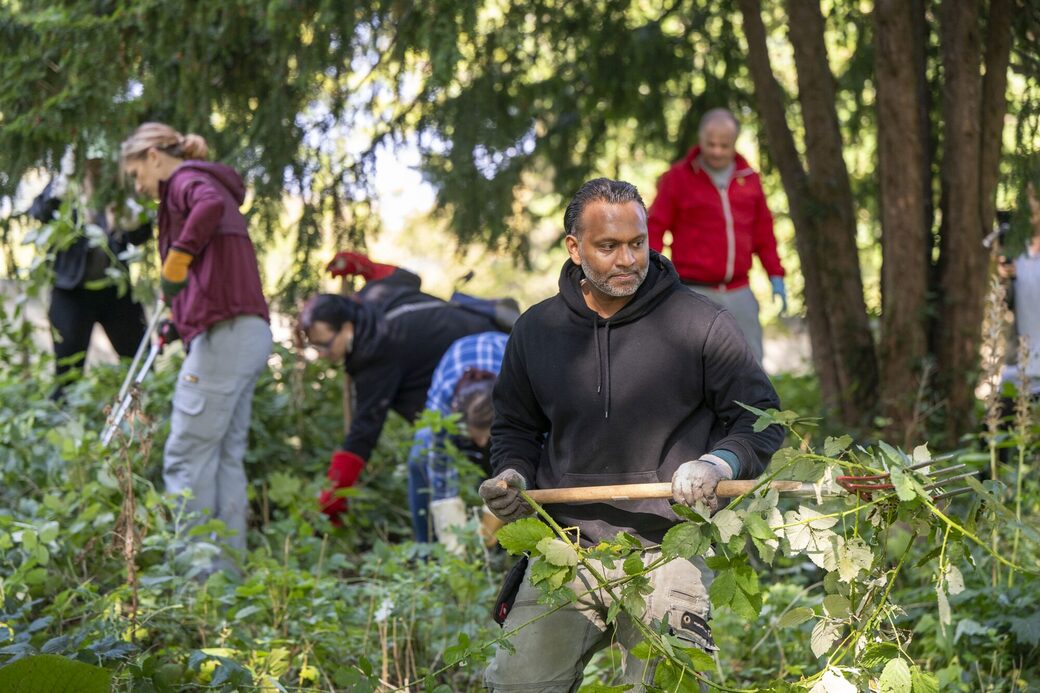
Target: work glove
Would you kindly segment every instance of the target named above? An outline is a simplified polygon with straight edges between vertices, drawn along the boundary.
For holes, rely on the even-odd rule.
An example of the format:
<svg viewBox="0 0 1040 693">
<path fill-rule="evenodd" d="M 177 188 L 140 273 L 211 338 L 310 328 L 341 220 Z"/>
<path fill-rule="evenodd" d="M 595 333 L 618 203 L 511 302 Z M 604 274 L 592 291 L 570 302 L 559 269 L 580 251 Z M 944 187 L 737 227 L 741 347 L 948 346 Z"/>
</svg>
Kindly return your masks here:
<svg viewBox="0 0 1040 693">
<path fill-rule="evenodd" d="M 782 303 L 781 314 L 786 313 L 788 306 L 783 276 L 770 276 L 770 280 L 772 288 L 772 292 L 774 300 L 779 297 Z"/>
<path fill-rule="evenodd" d="M 692 507 L 698 501 L 704 502 L 713 514 L 718 508 L 718 499 L 715 492 L 718 483 L 722 480 L 732 479 L 734 475 L 731 467 L 722 459 L 709 454 L 695 460 L 684 462 L 672 476 L 672 490 L 673 500 L 677 503 Z"/>
<path fill-rule="evenodd" d="M 352 452 L 339 450 L 332 454 L 327 476 L 332 488 L 323 490 L 319 497 L 319 506 L 321 511 L 328 516 L 336 526 L 341 526 L 339 516 L 348 510 L 348 499 L 336 495 L 336 491 L 345 488 L 349 488 L 355 485 L 365 464 L 364 460 Z"/>
<path fill-rule="evenodd" d="M 478 490 L 479 494 L 493 514 L 505 523 L 511 522 L 524 516 L 532 513 L 532 508 L 520 497 L 520 490 L 526 490 L 526 482 L 523 476 L 514 469 L 507 469 L 496 476 L 488 479 L 481 484 Z"/>
<path fill-rule="evenodd" d="M 164 345 L 169 345 L 179 340 L 180 336 L 178 331 L 173 321 L 169 319 L 164 319 L 158 324 L 157 332 Z"/>
<path fill-rule="evenodd" d="M 374 262 L 363 254 L 350 251 L 341 251 L 335 255 L 332 261 L 327 265 L 327 269 L 333 277 L 343 277 L 353 275 L 359 275 L 368 281 L 373 281 L 385 278 L 397 270 L 396 266 Z"/>
<path fill-rule="evenodd" d="M 169 251 L 161 269 L 160 284 L 162 295 L 166 303 L 170 304 L 173 298 L 188 284 L 188 269 L 194 259 L 193 255 L 173 246 Z"/>
</svg>

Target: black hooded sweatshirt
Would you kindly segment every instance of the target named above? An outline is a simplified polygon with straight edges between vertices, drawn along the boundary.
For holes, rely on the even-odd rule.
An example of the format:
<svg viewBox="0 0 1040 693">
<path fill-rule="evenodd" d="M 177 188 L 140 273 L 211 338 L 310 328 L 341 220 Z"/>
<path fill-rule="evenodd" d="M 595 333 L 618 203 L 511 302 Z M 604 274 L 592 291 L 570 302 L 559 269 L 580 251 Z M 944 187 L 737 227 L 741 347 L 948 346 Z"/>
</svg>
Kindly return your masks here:
<svg viewBox="0 0 1040 693">
<path fill-rule="evenodd" d="M 681 284 L 672 263 L 652 250 L 647 277 L 629 303 L 607 320 L 586 306 L 580 285 L 584 272 L 570 260 L 563 266 L 557 295 L 536 305 L 519 318 L 511 335 L 493 397 L 496 415 L 492 428 L 492 467 L 496 474 L 510 468 L 522 473 L 531 489 L 670 481 L 680 464 L 715 450 L 729 450 L 739 461 L 738 478 L 756 478 L 782 442 L 783 431 L 775 425 L 755 434 L 755 415 L 737 405 L 738 401 L 763 409 L 780 406 L 778 396 L 753 356 L 734 318 L 725 310 Z M 582 544 L 590 545 L 626 530 L 648 543 L 657 543 L 677 519 L 667 499 L 554 505 L 546 507 L 560 525 L 580 527 Z"/>
<path fill-rule="evenodd" d="M 359 303 L 355 309 L 353 350 L 345 357 L 345 369 L 353 377 L 357 398 L 355 413 L 342 448 L 367 460 L 377 442 L 389 411 L 394 410 L 411 423 L 423 411 L 434 371 L 443 355 L 454 341 L 468 335 L 497 329 L 489 318 L 451 305 L 416 290 L 404 293 L 393 305 L 410 303 L 413 295 L 423 299 L 424 309 L 403 313 L 389 319 L 380 306 L 365 302 Z"/>
</svg>

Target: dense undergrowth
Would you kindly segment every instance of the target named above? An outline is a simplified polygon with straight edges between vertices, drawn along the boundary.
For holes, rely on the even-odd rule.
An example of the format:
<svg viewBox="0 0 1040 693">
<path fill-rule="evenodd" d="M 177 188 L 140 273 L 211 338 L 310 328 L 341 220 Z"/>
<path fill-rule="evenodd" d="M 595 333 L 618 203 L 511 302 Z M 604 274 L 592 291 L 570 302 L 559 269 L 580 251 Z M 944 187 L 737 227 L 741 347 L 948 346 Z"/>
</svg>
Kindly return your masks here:
<svg viewBox="0 0 1040 693">
<path fill-rule="evenodd" d="M 334 529 L 315 507 L 327 457 L 342 435 L 340 376 L 278 347 L 256 394 L 248 459 L 252 513 L 248 554 L 240 557 L 241 575 L 194 576 L 186 547 L 221 529 L 212 523 L 190 530 L 160 489 L 161 452 L 179 349 L 170 350 L 144 388 L 131 433 L 104 450 L 97 438 L 124 371 L 101 367 L 70 387 L 61 408 L 49 401 L 50 362 L 32 349 L 18 315 L 0 315 L 0 679 L 67 674 L 83 684 L 120 691 L 241 690 L 476 690 L 493 642 L 505 635 L 488 614 L 502 575 L 514 559 L 503 549 L 485 549 L 472 522 L 462 557 L 410 542 L 404 463 L 410 428 L 392 419 L 353 497 L 345 527 Z M 663 690 L 697 690 L 699 675 L 726 689 L 927 691 L 1026 690 L 1039 687 L 1040 607 L 1035 446 L 1011 433 L 1008 463 L 998 468 L 999 481 L 972 482 L 973 493 L 934 503 L 909 465 L 930 455 L 923 447 L 907 454 L 886 445 L 860 449 L 849 437 L 814 435 L 814 422 L 783 412 L 763 416 L 790 427 L 789 445 L 777 454 L 767 476 L 825 481 L 843 470 L 896 469 L 896 490 L 870 498 L 790 499 L 762 492 L 736 502 L 710 520 L 690 510 L 662 547 L 666 556 L 706 554 L 718 573 L 711 591 L 718 658 L 687 650 L 666 631 L 648 631 L 644 655 L 665 657 L 657 678 Z M 502 536 L 507 549 L 535 554 L 547 600 L 566 601 L 570 596 L 554 588 L 581 561 L 596 558 L 632 565 L 628 581 L 613 587 L 626 608 L 639 610 L 644 572 L 628 559 L 638 549 L 626 539 L 583 550 L 535 518 L 510 526 Z M 614 690 L 617 656 L 609 650 L 589 663 L 584 691 Z M 971 464 L 989 467 L 988 456 L 978 452 L 962 456 Z M 796 399 L 807 399 L 805 382 L 784 380 L 781 386 L 798 388 Z M 1023 472 L 1019 508 L 1011 494 Z M 468 483 L 469 505 L 476 508 L 475 483 Z"/>
</svg>

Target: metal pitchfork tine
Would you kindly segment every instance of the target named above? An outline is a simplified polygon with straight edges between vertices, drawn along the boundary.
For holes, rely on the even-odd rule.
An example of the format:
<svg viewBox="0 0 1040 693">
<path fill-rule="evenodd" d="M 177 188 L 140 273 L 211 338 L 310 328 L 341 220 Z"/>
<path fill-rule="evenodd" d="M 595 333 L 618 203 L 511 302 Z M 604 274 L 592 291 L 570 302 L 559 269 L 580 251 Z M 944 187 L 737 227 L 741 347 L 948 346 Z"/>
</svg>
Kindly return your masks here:
<svg viewBox="0 0 1040 693">
<path fill-rule="evenodd" d="M 872 493 L 880 491 L 888 491 L 896 489 L 894 484 L 890 483 L 891 473 L 887 472 L 882 474 L 857 476 L 849 475 L 839 476 L 835 479 L 836 483 L 850 493 L 854 493 L 865 499 L 869 498 Z M 978 473 L 974 471 L 962 472 L 968 465 L 961 463 L 942 468 L 929 472 L 928 477 L 933 480 L 923 486 L 927 490 L 941 487 L 962 479 L 974 476 Z M 931 496 L 933 502 L 972 491 L 969 487 L 965 486 Z M 908 471 L 925 468 L 938 461 L 934 459 L 907 467 Z"/>
</svg>

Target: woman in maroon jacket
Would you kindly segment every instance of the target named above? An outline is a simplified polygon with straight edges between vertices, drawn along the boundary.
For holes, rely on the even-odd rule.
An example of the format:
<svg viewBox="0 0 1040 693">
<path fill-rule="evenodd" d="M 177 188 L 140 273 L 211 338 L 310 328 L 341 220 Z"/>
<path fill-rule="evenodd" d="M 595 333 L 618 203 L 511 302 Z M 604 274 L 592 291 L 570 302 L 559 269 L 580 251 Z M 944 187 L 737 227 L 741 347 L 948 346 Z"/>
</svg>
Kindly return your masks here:
<svg viewBox="0 0 1040 693">
<path fill-rule="evenodd" d="M 121 160 L 124 171 L 134 182 L 137 194 L 159 199 L 158 244 L 162 265 L 161 282 L 164 299 L 171 309 L 173 324 L 188 350 L 174 391 L 170 433 L 164 451 L 164 479 L 168 493 L 191 492 L 186 508 L 223 521 L 228 529 L 226 544 L 241 551 L 246 546 L 247 483 L 242 461 L 246 450 L 253 393 L 257 380 L 265 368 L 272 344 L 267 304 L 262 293 L 255 251 L 239 208 L 245 198 L 245 187 L 239 174 L 224 164 L 204 162 L 209 148 L 199 135 L 182 135 L 164 123 L 144 123 L 122 144 Z M 213 566 L 197 566 L 203 573 L 229 566 L 224 555 Z"/>
</svg>

